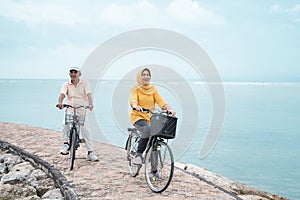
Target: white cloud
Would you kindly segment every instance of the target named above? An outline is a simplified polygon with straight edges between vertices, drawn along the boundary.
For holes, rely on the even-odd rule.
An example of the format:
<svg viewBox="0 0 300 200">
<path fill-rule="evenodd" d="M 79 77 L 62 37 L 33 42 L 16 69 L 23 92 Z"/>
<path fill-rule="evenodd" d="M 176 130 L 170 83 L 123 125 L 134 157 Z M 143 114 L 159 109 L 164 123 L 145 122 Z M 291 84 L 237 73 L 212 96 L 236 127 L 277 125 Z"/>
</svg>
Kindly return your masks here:
<svg viewBox="0 0 300 200">
<path fill-rule="evenodd" d="M 30 26 L 54 24 L 69 25 L 89 24 L 96 25 L 104 25 L 126 27 L 141 26 L 163 26 L 167 24 L 175 22 L 176 23 L 180 22 L 186 25 L 196 24 L 199 25 L 220 25 L 225 24 L 225 18 L 210 10 L 203 8 L 194 0 L 173 0 L 166 8 L 157 3 L 152 3 L 147 0 L 138 0 L 132 3 L 116 3 L 92 1 L 89 3 L 83 3 L 79 1 L 67 1 L 59 2 L 29 1 L 2 1 L 0 8 L 0 16 L 12 19 L 19 22 L 23 22 Z"/>
<path fill-rule="evenodd" d="M 224 25 L 226 22 L 223 16 L 221 16 L 217 14 L 212 11 L 202 7 L 198 4 L 198 2 L 191 0 L 175 0 L 168 6 L 167 11 L 167 13 L 171 18 L 183 23 L 191 24 L 210 25 Z"/>
<path fill-rule="evenodd" d="M 138 25 L 144 24 L 148 25 L 155 24 L 158 20 L 159 12 L 156 6 L 152 4 L 145 0 L 141 1 L 139 1 L 135 3 L 131 4 L 121 5 L 123 4 L 110 4 L 103 8 L 100 18 L 101 22 L 106 24 L 113 25 L 125 26 Z"/>
<path fill-rule="evenodd" d="M 298 12 L 300 12 L 300 4 L 297 4 L 295 5 L 291 8 L 283 8 L 278 4 L 274 4 L 270 6 L 269 11 L 272 14 L 276 13 L 277 14 L 294 14 Z"/>
<path fill-rule="evenodd" d="M 193 24 L 202 25 L 223 25 L 226 23 L 224 17 L 217 14 L 209 10 L 199 6 L 199 5 L 196 1 L 188 0 L 175 0 L 170 3 L 167 8 L 158 8 L 156 5 L 152 4 L 146 0 L 141 1 L 137 1 L 136 3 L 123 5 L 121 4 L 112 4 L 105 7 L 102 11 L 101 17 L 101 21 L 106 24 L 113 25 L 128 26 L 141 25 L 145 25 L 149 26 L 154 25 L 162 25 L 174 22 L 176 23 L 179 22 L 189 25 Z"/>
<path fill-rule="evenodd" d="M 59 46 L 56 46 L 56 48 L 50 49 L 45 50 L 45 53 L 52 56 L 64 57 L 79 58 L 83 61 L 83 59 L 87 57 L 92 51 L 95 47 L 96 46 L 80 46 L 72 44 L 63 44 Z"/>
<path fill-rule="evenodd" d="M 71 6 L 64 5 L 60 4 L 38 3 L 28 2 L 20 2 L 6 1 L 1 3 L 0 16 L 4 17 L 11 18 L 16 21 L 20 21 L 30 25 L 48 24 L 50 23 L 67 25 L 71 25 L 82 22 L 84 20 L 75 13 Z"/>
<path fill-rule="evenodd" d="M 66 43 L 53 47 L 43 47 L 29 46 L 20 48 L 12 54 L 3 56 L 2 54 L 0 57 L 2 61 L 0 69 L 0 78 L 62 78 L 68 78 L 68 74 L 67 71 L 70 66 L 76 66 L 80 67 L 85 61 L 89 55 L 95 48 L 97 46 L 96 44 L 82 45 L 78 45 L 70 43 Z"/>
<path fill-rule="evenodd" d="M 300 22 L 300 4 L 295 4 L 297 5 L 294 5 L 290 11 L 292 13 L 293 17 L 293 21 L 295 24 L 299 24 Z"/>
<path fill-rule="evenodd" d="M 278 16 L 289 19 L 289 24 L 284 24 L 283 27 L 286 27 L 290 29 L 295 29 L 295 23 L 299 23 L 300 21 L 300 4 L 297 4 L 295 5 L 291 8 L 283 8 L 279 5 L 278 4 L 274 4 L 270 6 L 269 11 L 270 14 L 275 14 Z"/>
<path fill-rule="evenodd" d="M 299 12 L 300 10 L 300 4 L 298 4 L 294 5 L 294 7 L 289 11 L 294 12 Z"/>
<path fill-rule="evenodd" d="M 293 22 L 296 23 L 300 23 L 300 18 L 296 18 L 298 19 L 294 19 Z"/>
<path fill-rule="evenodd" d="M 280 9 L 280 5 L 276 4 L 274 4 L 270 6 L 269 11 L 271 13 L 278 13 L 279 12 L 281 8 Z"/>
</svg>

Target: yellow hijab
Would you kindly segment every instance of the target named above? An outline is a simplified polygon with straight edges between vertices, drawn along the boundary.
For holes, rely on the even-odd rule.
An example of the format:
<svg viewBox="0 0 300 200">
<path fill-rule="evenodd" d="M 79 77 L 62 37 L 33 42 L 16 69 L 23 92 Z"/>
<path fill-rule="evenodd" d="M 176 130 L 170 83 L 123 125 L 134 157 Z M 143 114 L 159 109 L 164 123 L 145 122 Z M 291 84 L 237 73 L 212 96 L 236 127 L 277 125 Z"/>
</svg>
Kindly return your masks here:
<svg viewBox="0 0 300 200">
<path fill-rule="evenodd" d="M 143 71 L 147 70 L 149 73 L 151 78 L 151 74 L 149 69 L 147 68 L 143 68 L 139 70 L 136 77 L 137 82 L 135 86 L 132 88 L 132 92 L 135 92 L 133 91 L 138 90 L 144 94 L 153 94 L 155 91 L 155 86 L 151 84 L 145 84 L 142 80 L 142 75 Z"/>
</svg>

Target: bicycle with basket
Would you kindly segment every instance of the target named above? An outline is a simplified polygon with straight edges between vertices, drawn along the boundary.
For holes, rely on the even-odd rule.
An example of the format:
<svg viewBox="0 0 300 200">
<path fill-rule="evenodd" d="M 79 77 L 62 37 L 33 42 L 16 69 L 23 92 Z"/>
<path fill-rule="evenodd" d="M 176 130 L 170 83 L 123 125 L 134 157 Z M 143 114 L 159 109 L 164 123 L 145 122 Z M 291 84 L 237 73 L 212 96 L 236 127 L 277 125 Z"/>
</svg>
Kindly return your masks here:
<svg viewBox="0 0 300 200">
<path fill-rule="evenodd" d="M 145 167 L 145 177 L 148 185 L 150 189 L 154 192 L 159 193 L 164 191 L 168 187 L 171 182 L 173 176 L 174 168 L 174 159 L 172 151 L 168 144 L 168 139 L 175 139 L 176 132 L 177 118 L 171 116 L 165 111 L 154 112 L 149 109 L 142 108 L 142 112 L 153 114 L 150 119 L 151 135 L 148 142 L 147 147 L 142 157 L 143 163 Z M 141 133 L 135 128 L 128 128 L 129 135 L 126 144 L 128 167 L 131 176 L 136 177 L 139 173 L 142 165 L 133 164 L 133 160 L 137 153 L 137 148 L 139 141 L 141 137 Z M 158 179 L 151 174 L 153 166 L 158 170 L 162 177 L 163 178 Z"/>
<path fill-rule="evenodd" d="M 66 104 L 63 104 L 63 108 L 66 108 L 65 113 L 65 125 L 69 125 L 69 130 L 68 134 L 69 140 L 69 147 L 68 151 L 70 152 L 70 170 L 73 170 L 74 166 L 74 162 L 76 157 L 76 151 L 80 145 L 79 143 L 80 126 L 83 126 L 85 121 L 86 111 L 89 107 L 90 106 L 77 105 L 79 106 L 74 106 Z"/>
</svg>

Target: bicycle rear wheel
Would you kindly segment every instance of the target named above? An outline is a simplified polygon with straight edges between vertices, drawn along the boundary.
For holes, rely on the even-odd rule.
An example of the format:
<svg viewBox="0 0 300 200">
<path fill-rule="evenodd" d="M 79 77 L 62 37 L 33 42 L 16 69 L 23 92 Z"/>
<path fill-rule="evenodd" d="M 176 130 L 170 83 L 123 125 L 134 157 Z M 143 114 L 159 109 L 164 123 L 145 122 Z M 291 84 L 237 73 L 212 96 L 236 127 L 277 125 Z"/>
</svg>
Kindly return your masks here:
<svg viewBox="0 0 300 200">
<path fill-rule="evenodd" d="M 136 177 L 139 173 L 140 169 L 142 165 L 136 165 L 132 162 L 135 157 L 137 150 L 138 142 L 139 138 L 134 134 L 131 134 L 128 138 L 126 144 L 127 156 L 128 166 L 129 172 L 132 177 Z"/>
<path fill-rule="evenodd" d="M 174 160 L 172 152 L 169 146 L 164 142 L 159 141 L 158 144 L 157 151 L 153 151 L 153 146 L 150 148 L 146 155 L 145 164 L 145 175 L 147 183 L 150 189 L 154 192 L 159 193 L 164 191 L 169 185 L 171 181 L 173 176 L 174 166 Z M 157 171 L 160 175 L 160 176 L 153 174 L 153 171 Z"/>
<path fill-rule="evenodd" d="M 70 147 L 70 170 L 73 170 L 75 158 L 77 146 L 78 141 L 77 138 L 77 130 L 74 128 L 72 128 L 70 134 L 70 145 L 69 143 Z"/>
</svg>

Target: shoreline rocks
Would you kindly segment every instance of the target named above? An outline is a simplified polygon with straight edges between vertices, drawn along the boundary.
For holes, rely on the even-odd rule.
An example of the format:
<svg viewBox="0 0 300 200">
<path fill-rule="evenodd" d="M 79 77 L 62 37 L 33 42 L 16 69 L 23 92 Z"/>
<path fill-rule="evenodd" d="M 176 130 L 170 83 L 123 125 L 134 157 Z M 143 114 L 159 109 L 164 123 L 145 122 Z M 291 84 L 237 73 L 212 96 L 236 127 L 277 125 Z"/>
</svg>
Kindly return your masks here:
<svg viewBox="0 0 300 200">
<path fill-rule="evenodd" d="M 49 199 L 63 199 L 59 189 L 55 187 L 54 181 L 44 172 L 40 169 L 35 169 L 30 162 L 24 160 L 19 156 L 15 155 L 11 153 L 7 150 L 0 150 L 0 199 Z"/>
<path fill-rule="evenodd" d="M 245 185 L 244 184 L 232 181 L 224 177 L 209 171 L 203 168 L 193 165 L 194 164 L 189 164 L 178 162 L 179 163 L 175 163 L 175 166 L 184 171 L 188 173 L 201 179 L 209 184 L 216 186 L 214 187 L 219 187 L 233 194 L 238 195 L 236 196 L 243 199 L 252 200 L 288 200 L 288 198 L 279 196 L 278 195 L 259 190 L 249 186 Z"/>
</svg>

